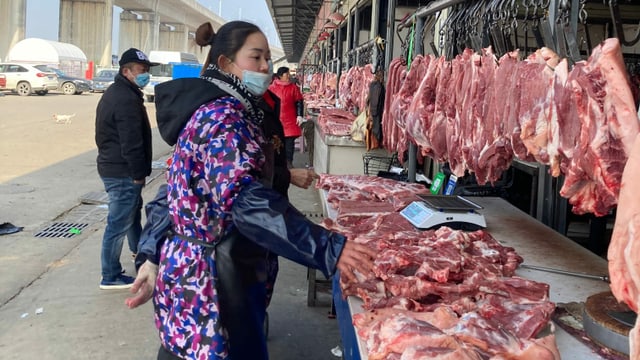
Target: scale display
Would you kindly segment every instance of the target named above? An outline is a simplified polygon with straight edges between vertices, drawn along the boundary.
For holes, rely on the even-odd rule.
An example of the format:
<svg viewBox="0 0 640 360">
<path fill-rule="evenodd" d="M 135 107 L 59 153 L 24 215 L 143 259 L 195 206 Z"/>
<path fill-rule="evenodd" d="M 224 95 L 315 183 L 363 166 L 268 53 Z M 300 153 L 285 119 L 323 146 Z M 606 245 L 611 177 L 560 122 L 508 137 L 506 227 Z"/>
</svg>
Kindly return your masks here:
<svg viewBox="0 0 640 360">
<path fill-rule="evenodd" d="M 483 215 L 475 211 L 483 208 L 479 205 L 474 203 L 460 196 L 420 195 L 421 201 L 415 201 L 410 204 L 401 211 L 401 215 L 417 228 L 424 229 L 435 229 L 441 226 L 447 226 L 454 229 L 474 231 L 486 227 L 486 222 Z"/>
</svg>

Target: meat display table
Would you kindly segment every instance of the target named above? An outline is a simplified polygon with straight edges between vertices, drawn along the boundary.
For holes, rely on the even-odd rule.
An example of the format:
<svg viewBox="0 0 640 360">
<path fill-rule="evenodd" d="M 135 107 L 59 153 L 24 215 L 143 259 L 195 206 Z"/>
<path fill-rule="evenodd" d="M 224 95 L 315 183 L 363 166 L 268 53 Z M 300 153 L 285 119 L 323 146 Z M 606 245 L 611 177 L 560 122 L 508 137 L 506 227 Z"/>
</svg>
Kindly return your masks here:
<svg viewBox="0 0 640 360">
<path fill-rule="evenodd" d="M 314 168 L 317 173 L 325 173 L 337 175 L 354 174 L 364 174 L 363 155 L 366 153 L 374 153 L 387 154 L 385 150 L 379 149 L 367 152 L 364 143 L 353 141 L 350 136 L 338 136 L 323 133 L 320 127 L 316 124 L 314 134 L 314 142 L 313 160 Z"/>
<path fill-rule="evenodd" d="M 543 224 L 502 199 L 493 197 L 474 197 L 473 201 L 485 208 L 479 211 L 484 215 L 487 223 L 487 229 L 494 238 L 505 246 L 513 247 L 524 259 L 525 264 L 534 265 L 583 273 L 604 275 L 608 273 L 607 261 Z M 557 303 L 584 302 L 590 295 L 609 290 L 609 285 L 602 281 L 519 268 L 516 275 L 529 279 L 550 284 L 550 300 Z M 363 312 L 362 302 L 359 298 L 351 296 L 344 301 L 335 276 L 333 294 L 344 348 L 343 352 L 345 360 L 367 360 L 365 344 L 357 336 L 351 323 L 352 314 Z M 589 359 L 602 359 L 599 355 L 595 354 L 585 345 L 556 325 L 556 340 L 562 359 L 584 360 Z M 321 197 L 325 211 L 330 218 L 336 213 L 327 208 L 326 195 L 321 190 Z"/>
</svg>

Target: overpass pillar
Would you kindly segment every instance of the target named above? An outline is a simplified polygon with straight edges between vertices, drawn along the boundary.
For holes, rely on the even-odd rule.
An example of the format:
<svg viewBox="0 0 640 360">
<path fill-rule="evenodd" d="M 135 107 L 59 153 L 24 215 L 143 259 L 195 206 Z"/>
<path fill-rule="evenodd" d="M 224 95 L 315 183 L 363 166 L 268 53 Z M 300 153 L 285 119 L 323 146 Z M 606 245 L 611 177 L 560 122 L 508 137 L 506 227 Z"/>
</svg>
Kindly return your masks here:
<svg viewBox="0 0 640 360">
<path fill-rule="evenodd" d="M 189 48 L 189 34 L 188 27 L 183 24 L 164 24 L 160 26 L 159 41 L 159 50 L 175 51 L 188 52 Z"/>
<path fill-rule="evenodd" d="M 26 0 L 2 0 L 0 3 L 0 14 L 3 20 L 0 23 L 0 34 L 5 34 L 0 37 L 0 61 L 4 61 L 7 56 L 10 49 L 18 42 L 25 38 Z"/>
<path fill-rule="evenodd" d="M 77 46 L 85 53 L 88 61 L 92 61 L 99 66 L 110 66 L 112 61 L 112 32 L 113 0 L 94 0 L 90 1 L 82 0 L 60 0 L 59 27 L 59 41 L 72 44 Z"/>
<path fill-rule="evenodd" d="M 139 49 L 147 54 L 152 50 L 157 50 L 159 46 L 159 17 L 156 13 L 138 12 L 133 12 L 125 10 L 120 15 L 119 42 L 119 54 L 132 47 Z"/>
</svg>

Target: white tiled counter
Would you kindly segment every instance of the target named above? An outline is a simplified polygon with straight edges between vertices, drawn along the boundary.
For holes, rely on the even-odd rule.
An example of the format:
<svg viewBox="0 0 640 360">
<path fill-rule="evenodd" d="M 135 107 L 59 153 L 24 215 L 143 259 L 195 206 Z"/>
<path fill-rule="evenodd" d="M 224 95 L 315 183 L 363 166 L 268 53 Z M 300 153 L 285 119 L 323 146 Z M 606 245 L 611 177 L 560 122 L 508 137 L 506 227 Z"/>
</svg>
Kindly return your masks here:
<svg viewBox="0 0 640 360">
<path fill-rule="evenodd" d="M 366 152 L 365 143 L 353 141 L 350 136 L 342 136 L 328 135 L 324 134 L 316 122 L 314 133 L 314 153 L 313 160 L 314 168 L 317 173 L 326 173 L 338 175 L 353 174 L 363 174 L 363 161 L 362 157 Z"/>
</svg>

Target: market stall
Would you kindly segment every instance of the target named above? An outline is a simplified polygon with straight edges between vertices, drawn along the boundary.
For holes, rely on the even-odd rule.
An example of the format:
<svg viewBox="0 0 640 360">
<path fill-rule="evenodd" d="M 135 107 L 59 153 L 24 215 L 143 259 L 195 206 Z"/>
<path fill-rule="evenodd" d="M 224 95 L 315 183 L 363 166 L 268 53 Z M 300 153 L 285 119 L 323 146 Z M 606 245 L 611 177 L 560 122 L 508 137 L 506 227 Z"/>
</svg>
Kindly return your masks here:
<svg viewBox="0 0 640 360">
<path fill-rule="evenodd" d="M 560 356 L 564 359 L 624 359 L 623 355 L 614 353 L 597 342 L 589 339 L 582 325 L 583 318 L 578 314 L 573 315 L 562 312 L 565 308 L 582 304 L 581 313 L 584 309 L 584 302 L 590 297 L 609 291 L 606 260 L 596 255 L 541 223 L 502 199 L 493 197 L 473 197 L 473 201 L 482 207 L 481 213 L 486 219 L 486 231 L 504 247 L 513 248 L 524 260 L 515 271 L 515 278 L 529 279 L 549 286 L 548 298 L 556 308 L 553 319 L 554 323 L 552 330 Z M 334 301 L 343 342 L 345 359 L 367 359 L 368 349 L 366 344 L 372 345 L 371 339 L 362 338 L 354 327 L 353 315 L 378 310 L 364 310 L 362 298 L 351 295 L 344 299 L 339 279 L 334 277 Z M 321 180 L 322 200 L 327 218 L 332 219 L 331 224 L 346 221 L 352 222 L 354 216 L 362 216 L 366 213 L 372 217 L 391 215 L 387 213 L 376 213 L 372 210 L 359 209 L 348 219 L 349 213 L 344 207 L 353 202 L 348 194 L 358 193 L 365 185 L 357 185 L 361 179 L 353 176 L 334 177 Z M 356 196 L 364 202 L 387 196 L 396 200 L 407 196 L 401 193 L 389 194 L 377 189 L 375 194 L 365 195 L 369 188 Z M 349 234 L 356 240 L 367 237 L 366 232 Z M 342 182 L 355 184 L 347 193 L 342 185 L 334 185 Z M 624 338 L 631 327 L 626 326 L 618 336 Z M 394 216 L 396 226 L 405 226 L 397 223 L 407 220 Z M 387 186 L 377 183 L 370 186 L 381 189 Z M 422 235 L 418 232 L 411 236 L 430 236 L 428 230 Z M 402 330 L 408 332 L 403 337 L 415 335 L 409 330 Z M 610 341 L 608 336 L 602 341 Z M 418 300 L 423 304 L 429 301 Z M 394 183 L 387 182 L 392 188 Z M 373 203 L 367 202 L 371 208 Z"/>
<path fill-rule="evenodd" d="M 382 121 L 382 150 L 388 157 L 397 156 L 411 184 L 421 172 L 440 184 L 452 183 L 457 192 L 474 187 L 473 195 L 504 197 L 477 197 L 487 224 L 482 233 L 501 249 L 510 248 L 521 257 L 518 264 L 556 271 L 546 272 L 519 267 L 497 270 L 496 284 L 521 280 L 549 290 L 540 296 L 543 315 L 534 331 L 523 332 L 518 318 L 494 320 L 483 299 L 492 298 L 501 306 L 510 301 L 483 287 L 462 303 L 442 289 L 469 286 L 459 263 L 454 278 L 413 273 L 435 259 L 433 253 L 399 275 L 362 274 L 367 280 L 350 288 L 335 277 L 334 294 L 346 359 L 414 359 L 420 348 L 381 348 L 362 321 L 399 308 L 420 320 L 443 308 L 456 312 L 451 318 L 468 326 L 470 317 L 501 329 L 497 332 L 528 349 L 544 347 L 544 356 L 528 358 L 623 359 L 629 352 L 628 334 L 635 320 L 623 324 L 612 315 L 596 321 L 589 310 L 595 295 L 609 296 L 607 306 L 619 306 L 607 283 L 607 262 L 601 253 L 595 254 L 566 236 L 570 212 L 599 219 L 602 234 L 607 230 L 607 219 L 614 217 L 622 183 L 622 172 L 640 129 L 637 113 L 640 82 L 633 55 L 639 50 L 636 22 L 629 19 L 640 10 L 630 2 L 576 0 L 560 1 L 440 0 L 423 3 L 408 1 L 401 3 L 407 7 L 399 10 L 400 1 L 355 1 L 326 2 L 316 18 L 316 29 L 307 43 L 305 61 L 321 63 L 325 72 L 314 74 L 310 92 L 324 96 L 326 101 L 313 116 L 316 124 L 314 164 L 318 173 L 341 174 L 361 174 L 363 150 L 348 138 L 347 127 L 366 105 L 366 89 L 376 69 L 384 69 L 386 93 Z M 411 224 L 396 216 L 404 209 L 383 194 L 403 190 L 405 183 L 387 184 L 384 191 L 376 188 L 380 180 L 370 176 L 353 188 L 342 188 L 344 199 L 331 195 L 321 185 L 327 227 L 348 234 L 350 240 L 370 242 L 381 250 L 406 251 L 420 241 L 415 229 L 404 227 L 394 233 L 414 236 L 389 243 L 379 227 Z M 392 329 L 386 332 L 408 337 L 421 336 L 422 343 L 441 337 L 468 359 L 494 357 L 527 358 L 524 353 L 473 335 L 452 334 L 449 326 L 437 326 L 438 332 L 418 321 L 421 331 Z M 573 320 L 577 327 L 566 325 L 558 316 L 576 303 L 588 317 Z M 493 191 L 498 183 L 510 188 L 511 195 L 526 195 L 528 201 L 517 206 L 507 191 Z M 339 116 L 343 134 L 320 119 Z M 445 186 L 411 190 L 441 195 Z M 329 14 L 340 13 L 336 26 L 327 26 Z M 368 224 L 383 212 L 397 217 Z M 345 200 L 352 214 L 333 206 Z M 437 244 L 443 239 L 426 232 L 424 237 Z M 524 174 L 530 179 L 525 183 L 513 173 Z M 373 194 L 371 199 L 362 194 L 365 188 Z M 371 54 L 360 49 L 371 44 Z M 462 237 L 481 236 L 471 231 Z"/>
</svg>

